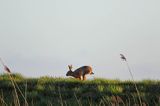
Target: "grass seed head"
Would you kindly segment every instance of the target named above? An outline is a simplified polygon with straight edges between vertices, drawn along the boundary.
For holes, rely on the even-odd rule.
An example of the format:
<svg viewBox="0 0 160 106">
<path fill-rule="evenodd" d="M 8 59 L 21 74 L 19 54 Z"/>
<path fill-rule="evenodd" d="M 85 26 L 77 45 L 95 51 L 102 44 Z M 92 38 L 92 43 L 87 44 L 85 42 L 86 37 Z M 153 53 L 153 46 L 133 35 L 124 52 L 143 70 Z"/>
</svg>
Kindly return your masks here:
<svg viewBox="0 0 160 106">
<path fill-rule="evenodd" d="M 126 61 L 126 57 L 122 54 L 120 54 L 122 60 Z"/>
<path fill-rule="evenodd" d="M 10 69 L 5 65 L 4 68 L 4 70 L 8 72 L 9 73 L 11 73 Z"/>
</svg>

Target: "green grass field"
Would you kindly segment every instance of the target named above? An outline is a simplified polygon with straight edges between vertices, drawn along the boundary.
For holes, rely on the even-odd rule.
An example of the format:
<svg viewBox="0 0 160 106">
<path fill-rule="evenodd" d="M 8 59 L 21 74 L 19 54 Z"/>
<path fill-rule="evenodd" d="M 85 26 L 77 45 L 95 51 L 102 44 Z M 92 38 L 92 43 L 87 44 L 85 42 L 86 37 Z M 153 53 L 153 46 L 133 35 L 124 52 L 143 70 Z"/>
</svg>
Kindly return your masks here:
<svg viewBox="0 0 160 106">
<path fill-rule="evenodd" d="M 93 80 L 80 81 L 75 79 L 69 78 L 55 78 L 51 77 L 29 78 L 25 78 L 22 76 L 18 74 L 12 74 L 13 78 L 17 84 L 24 95 L 26 99 L 29 106 L 106 106 L 115 106 L 113 105 L 120 106 L 131 106 L 135 105 L 138 106 L 139 102 L 136 90 L 132 81 L 123 81 L 115 80 L 101 79 L 97 78 Z M 143 105 L 152 106 L 159 106 L 160 104 L 160 81 L 144 80 L 142 81 L 136 82 L 136 84 L 140 93 L 140 95 Z M 8 75 L 4 74 L 5 75 L 0 75 L 0 106 L 15 105 L 16 105 L 15 100 L 16 99 L 14 89 Z M 19 99 L 21 105 L 27 105 L 22 96 L 20 92 L 17 90 L 18 95 Z"/>
</svg>

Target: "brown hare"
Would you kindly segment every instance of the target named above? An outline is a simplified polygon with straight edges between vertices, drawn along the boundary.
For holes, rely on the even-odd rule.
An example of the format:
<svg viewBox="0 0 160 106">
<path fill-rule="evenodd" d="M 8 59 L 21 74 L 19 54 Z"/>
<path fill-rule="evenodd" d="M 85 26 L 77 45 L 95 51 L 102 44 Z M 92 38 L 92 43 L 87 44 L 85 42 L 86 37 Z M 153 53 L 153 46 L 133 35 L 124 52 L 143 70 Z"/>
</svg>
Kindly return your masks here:
<svg viewBox="0 0 160 106">
<path fill-rule="evenodd" d="M 79 68 L 74 71 L 72 71 L 72 65 L 68 65 L 69 69 L 69 70 L 66 75 L 67 76 L 72 76 L 78 79 L 82 80 L 86 80 L 86 75 L 89 74 L 95 74 L 92 72 L 92 68 L 89 66 L 83 66 Z"/>
</svg>

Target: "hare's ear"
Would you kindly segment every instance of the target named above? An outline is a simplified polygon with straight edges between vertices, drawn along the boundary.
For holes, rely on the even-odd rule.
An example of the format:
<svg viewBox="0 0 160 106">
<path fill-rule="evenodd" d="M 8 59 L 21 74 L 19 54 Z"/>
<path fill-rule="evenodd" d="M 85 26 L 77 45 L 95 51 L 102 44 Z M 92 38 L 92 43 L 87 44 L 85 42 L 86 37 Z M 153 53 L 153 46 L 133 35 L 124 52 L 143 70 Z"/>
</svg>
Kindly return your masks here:
<svg viewBox="0 0 160 106">
<path fill-rule="evenodd" d="M 68 65 L 70 71 L 72 69 L 72 65 Z"/>
<path fill-rule="evenodd" d="M 71 64 L 70 66 L 71 70 L 73 68 Z"/>
</svg>

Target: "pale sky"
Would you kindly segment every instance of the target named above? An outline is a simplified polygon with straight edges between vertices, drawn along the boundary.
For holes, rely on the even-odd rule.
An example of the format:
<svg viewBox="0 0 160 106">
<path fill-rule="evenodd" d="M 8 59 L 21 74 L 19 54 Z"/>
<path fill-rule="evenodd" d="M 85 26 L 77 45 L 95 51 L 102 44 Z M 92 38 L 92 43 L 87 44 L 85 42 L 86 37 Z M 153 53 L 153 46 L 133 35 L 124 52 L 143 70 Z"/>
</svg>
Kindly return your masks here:
<svg viewBox="0 0 160 106">
<path fill-rule="evenodd" d="M 92 78 L 96 77 L 127 80 L 131 78 L 125 63 L 120 58 L 119 54 L 122 53 L 127 57 L 135 79 L 141 80 L 142 79 L 160 79 L 160 0 L 0 0 L 0 56 L 10 68 L 14 72 L 20 73 L 25 76 L 32 77 L 47 76 L 45 75 L 60 77 L 64 77 L 68 69 L 67 65 L 72 64 L 74 69 L 84 65 L 89 65 L 93 67 L 93 72 L 96 74 L 86 77 Z M 4 72 L 2 67 L 0 64 L 0 73 Z"/>
</svg>

